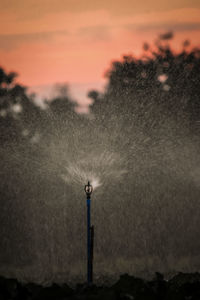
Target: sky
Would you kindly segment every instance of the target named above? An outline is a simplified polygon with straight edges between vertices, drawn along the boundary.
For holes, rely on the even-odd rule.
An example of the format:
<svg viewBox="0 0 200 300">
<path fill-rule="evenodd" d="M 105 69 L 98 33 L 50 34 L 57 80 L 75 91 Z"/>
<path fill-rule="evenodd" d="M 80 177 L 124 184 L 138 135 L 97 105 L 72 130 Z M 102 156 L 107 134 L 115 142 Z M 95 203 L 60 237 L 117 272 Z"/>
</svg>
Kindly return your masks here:
<svg viewBox="0 0 200 300">
<path fill-rule="evenodd" d="M 200 45 L 200 0 L 171 0 L 165 1 L 153 0 L 149 1 L 123 0 L 23 0 L 0 0 L 0 65 L 8 71 L 15 71 L 19 74 L 18 81 L 38 93 L 39 97 L 50 96 L 56 83 L 68 83 L 72 95 L 79 103 L 82 111 L 87 110 L 87 105 L 90 101 L 87 97 L 87 92 L 92 89 L 101 89 L 106 83 L 104 76 L 112 61 L 121 58 L 123 54 L 134 54 L 138 56 L 142 54 L 142 46 L 144 42 L 153 43 L 159 35 L 168 31 L 174 31 L 173 45 L 176 49 L 180 48 L 183 41 L 188 38 L 196 46 Z"/>
</svg>

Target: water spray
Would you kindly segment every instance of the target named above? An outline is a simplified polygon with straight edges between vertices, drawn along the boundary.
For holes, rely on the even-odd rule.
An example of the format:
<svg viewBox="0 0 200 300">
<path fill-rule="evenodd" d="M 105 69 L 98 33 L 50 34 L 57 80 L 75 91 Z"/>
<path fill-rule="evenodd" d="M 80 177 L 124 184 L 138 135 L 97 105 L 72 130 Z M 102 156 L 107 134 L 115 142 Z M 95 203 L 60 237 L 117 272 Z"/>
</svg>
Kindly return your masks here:
<svg viewBox="0 0 200 300">
<path fill-rule="evenodd" d="M 93 254 L 94 236 L 94 228 L 93 224 L 91 227 L 91 216 L 90 212 L 91 204 L 91 195 L 93 191 L 93 188 L 89 181 L 87 185 L 85 185 L 85 190 L 84 188 L 87 198 L 87 281 L 88 285 L 91 285 L 93 281 Z"/>
</svg>

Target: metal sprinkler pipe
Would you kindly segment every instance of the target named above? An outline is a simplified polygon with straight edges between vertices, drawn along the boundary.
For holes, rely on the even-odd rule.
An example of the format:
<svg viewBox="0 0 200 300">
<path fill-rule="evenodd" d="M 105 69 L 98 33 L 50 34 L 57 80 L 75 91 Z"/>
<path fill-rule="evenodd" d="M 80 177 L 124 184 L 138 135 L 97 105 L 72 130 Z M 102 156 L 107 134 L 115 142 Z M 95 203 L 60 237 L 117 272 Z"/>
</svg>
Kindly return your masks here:
<svg viewBox="0 0 200 300">
<path fill-rule="evenodd" d="M 85 185 L 85 190 L 87 198 L 87 281 L 88 285 L 91 285 L 93 281 L 93 255 L 94 237 L 94 226 L 91 226 L 91 196 L 93 189 L 93 188 L 89 181 L 87 185 Z"/>
</svg>

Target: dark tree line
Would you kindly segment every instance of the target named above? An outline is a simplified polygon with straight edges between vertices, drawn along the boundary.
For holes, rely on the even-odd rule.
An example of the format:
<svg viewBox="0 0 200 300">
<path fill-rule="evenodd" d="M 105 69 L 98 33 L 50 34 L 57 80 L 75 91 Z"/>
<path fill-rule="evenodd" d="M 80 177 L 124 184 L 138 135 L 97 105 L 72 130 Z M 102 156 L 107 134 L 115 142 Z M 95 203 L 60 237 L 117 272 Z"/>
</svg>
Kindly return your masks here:
<svg viewBox="0 0 200 300">
<path fill-rule="evenodd" d="M 94 89 L 87 94 L 93 99 L 89 115 L 76 114 L 76 106 L 67 89 L 62 89 L 58 95 L 45 103 L 45 109 L 36 105 L 34 96 L 28 95 L 26 88 L 18 84 L 16 80 L 17 74 L 0 69 L 0 197 L 2 213 L 0 215 L 1 240 L 0 261 L 6 264 L 27 264 L 35 259 L 44 264 L 47 273 L 52 271 L 45 252 L 48 247 L 51 258 L 55 254 L 61 258 L 65 244 L 65 240 L 60 239 L 57 231 L 70 238 L 77 235 L 81 226 L 82 214 L 81 205 L 76 211 L 70 201 L 68 205 L 68 211 L 63 217 L 65 205 L 61 200 L 65 191 L 65 199 L 78 198 L 73 185 L 68 185 L 62 180 L 62 176 L 71 162 L 88 161 L 88 167 L 98 172 L 91 164 L 91 156 L 103 174 L 107 174 L 102 170 L 105 148 L 108 154 L 106 159 L 108 172 L 101 190 L 106 189 L 104 197 L 104 211 L 100 210 L 98 217 L 107 213 L 107 217 L 101 226 L 103 232 L 108 226 L 111 232 L 101 240 L 101 245 L 109 257 L 108 246 L 112 230 L 117 232 L 119 238 L 112 241 L 112 249 L 121 249 L 120 255 L 128 257 L 137 256 L 140 251 L 144 255 L 158 255 L 167 264 L 166 256 L 173 252 L 175 256 L 188 255 L 196 255 L 200 246 L 198 237 L 199 219 L 197 214 L 199 207 L 199 189 L 198 180 L 200 116 L 200 49 L 188 47 L 186 42 L 182 51 L 176 53 L 161 40 L 155 47 L 144 46 L 144 55 L 139 60 L 133 56 L 124 56 L 121 60 L 113 62 L 106 74 L 107 84 L 102 94 Z M 117 174 L 124 170 L 127 174 L 118 176 L 119 180 L 115 181 L 110 170 L 112 165 L 108 158 L 115 158 Z M 73 254 L 79 253 L 80 246 L 76 240 Z M 127 244 L 134 240 L 131 246 L 122 249 L 122 240 Z M 34 243 L 42 248 L 38 255 L 33 246 Z M 77 212 L 81 215 L 74 226 L 74 219 Z M 120 206 L 120 198 L 125 198 L 126 205 Z M 115 200 L 116 212 L 113 208 L 110 197 Z M 127 237 L 127 226 L 134 229 Z M 62 268 L 62 261 L 53 262 Z M 19 257 L 21 246 L 23 250 L 23 257 Z M 24 242 L 25 237 L 33 242 Z M 99 232 L 99 240 L 103 233 Z M 16 250 L 14 256 L 12 248 Z M 179 210 L 181 214 L 177 217 Z"/>
<path fill-rule="evenodd" d="M 124 118 L 127 124 L 140 126 L 146 130 L 161 126 L 165 122 L 166 118 L 172 119 L 178 124 L 184 124 L 192 128 L 196 128 L 200 115 L 200 104 L 199 100 L 200 90 L 200 75 L 199 71 L 200 65 L 200 50 L 196 48 L 189 51 L 184 47 L 182 51 L 175 54 L 169 45 L 159 44 L 156 49 L 151 49 L 148 45 L 144 45 L 146 53 L 141 59 L 137 59 L 133 56 L 124 56 L 121 61 L 114 61 L 110 69 L 105 75 L 108 79 L 108 83 L 104 93 L 100 94 L 96 91 L 92 91 L 88 94 L 94 101 L 91 110 L 100 121 L 105 120 L 104 122 L 110 118 L 110 111 L 114 118 Z"/>
<path fill-rule="evenodd" d="M 126 128 L 135 126 L 147 132 L 160 127 L 169 120 L 173 120 L 177 126 L 184 126 L 191 129 L 193 133 L 198 132 L 199 127 L 200 105 L 199 101 L 200 89 L 200 51 L 197 47 L 187 51 L 186 43 L 181 52 L 176 53 L 167 45 L 161 43 L 152 49 L 146 44 L 144 45 L 145 53 L 139 60 L 132 56 L 123 56 L 122 60 L 113 62 L 110 69 L 106 72 L 107 84 L 103 93 L 94 90 L 89 92 L 87 95 L 93 99 L 93 103 L 90 108 L 90 112 L 95 116 L 95 123 L 105 127 L 112 125 L 116 126 L 115 120 Z M 26 92 L 26 88 L 16 83 L 17 74 L 14 72 L 6 73 L 1 67 L 0 72 L 0 111 L 1 139 L 2 143 L 10 140 L 31 138 L 36 131 L 40 134 L 55 130 L 56 124 L 62 128 L 66 125 L 81 126 L 82 122 L 91 123 L 84 120 L 87 119 L 75 112 L 76 104 L 72 100 L 67 89 L 64 92 L 60 90 L 60 95 L 48 102 L 45 110 L 37 106 L 34 101 L 34 96 L 28 96 Z"/>
</svg>

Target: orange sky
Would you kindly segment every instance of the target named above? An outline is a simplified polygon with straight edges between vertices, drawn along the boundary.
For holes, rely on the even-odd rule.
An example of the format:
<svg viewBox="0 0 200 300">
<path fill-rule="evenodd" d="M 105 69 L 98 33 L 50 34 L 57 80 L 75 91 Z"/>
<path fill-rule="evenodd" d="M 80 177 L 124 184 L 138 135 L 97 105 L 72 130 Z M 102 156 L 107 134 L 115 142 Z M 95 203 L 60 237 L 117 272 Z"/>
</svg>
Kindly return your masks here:
<svg viewBox="0 0 200 300">
<path fill-rule="evenodd" d="M 123 1 L 102 0 L 0 0 L 0 64 L 8 71 L 14 70 L 19 73 L 19 81 L 43 95 L 50 93 L 50 87 L 55 83 L 69 82 L 73 96 L 83 105 L 87 104 L 86 91 L 92 88 L 100 88 L 104 83 L 103 77 L 105 70 L 109 67 L 111 60 L 120 58 L 122 54 L 134 53 L 138 55 L 141 53 L 142 45 L 145 41 L 153 42 L 159 34 L 171 30 L 175 31 L 174 46 L 178 47 L 184 39 L 189 38 L 195 46 L 200 44 L 200 0 L 175 0 L 161 1 L 155 0 L 149 1 L 121 0 Z"/>
</svg>

